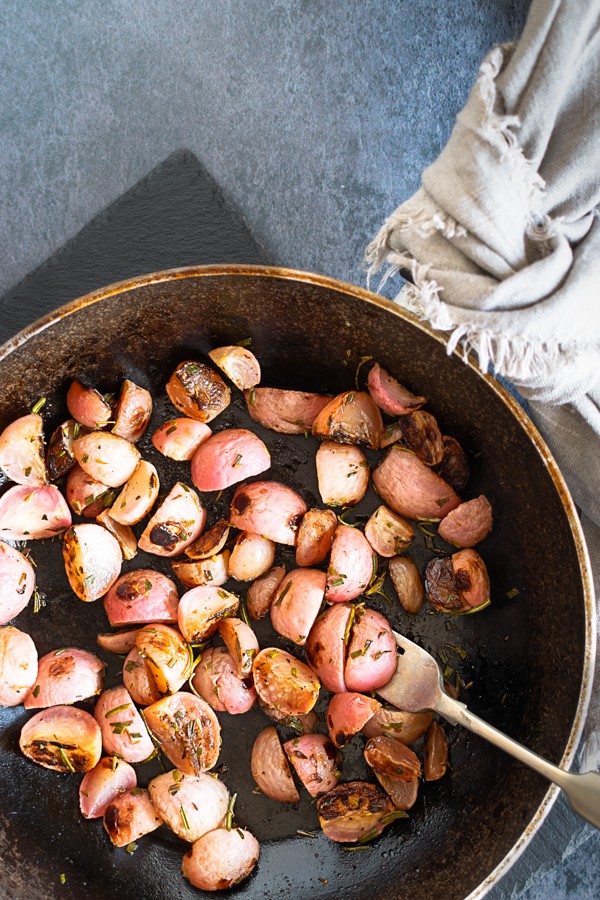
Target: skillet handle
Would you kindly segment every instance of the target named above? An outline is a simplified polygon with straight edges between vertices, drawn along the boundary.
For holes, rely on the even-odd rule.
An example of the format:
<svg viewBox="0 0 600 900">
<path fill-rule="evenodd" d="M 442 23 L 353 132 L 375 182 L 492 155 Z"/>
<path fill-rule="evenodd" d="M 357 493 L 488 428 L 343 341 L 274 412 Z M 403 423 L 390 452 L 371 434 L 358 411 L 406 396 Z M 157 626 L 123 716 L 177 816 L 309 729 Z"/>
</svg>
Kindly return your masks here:
<svg viewBox="0 0 600 900">
<path fill-rule="evenodd" d="M 570 773 L 554 765 L 509 737 L 468 710 L 464 704 L 442 693 L 433 709 L 453 724 L 459 724 L 500 748 L 556 784 L 565 792 L 574 811 L 594 826 L 600 830 L 600 772 L 589 772 L 582 774 Z"/>
</svg>

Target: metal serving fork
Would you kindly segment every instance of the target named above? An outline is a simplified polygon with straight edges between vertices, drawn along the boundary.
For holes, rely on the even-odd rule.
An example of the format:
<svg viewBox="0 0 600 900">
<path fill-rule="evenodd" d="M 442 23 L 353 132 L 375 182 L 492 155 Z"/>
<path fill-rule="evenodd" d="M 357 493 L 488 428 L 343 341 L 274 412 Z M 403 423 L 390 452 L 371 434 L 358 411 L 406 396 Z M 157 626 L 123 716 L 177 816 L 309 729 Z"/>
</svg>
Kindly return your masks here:
<svg viewBox="0 0 600 900">
<path fill-rule="evenodd" d="M 469 711 L 465 704 L 453 699 L 444 691 L 442 673 L 435 659 L 412 641 L 394 632 L 395 639 L 400 651 L 396 673 L 388 683 L 376 692 L 386 701 L 400 709 L 410 712 L 433 710 L 453 724 L 459 724 L 510 754 L 556 784 L 565 792 L 574 811 L 600 830 L 600 772 L 590 772 L 580 774 L 570 773 L 554 765 L 507 736 Z"/>
</svg>

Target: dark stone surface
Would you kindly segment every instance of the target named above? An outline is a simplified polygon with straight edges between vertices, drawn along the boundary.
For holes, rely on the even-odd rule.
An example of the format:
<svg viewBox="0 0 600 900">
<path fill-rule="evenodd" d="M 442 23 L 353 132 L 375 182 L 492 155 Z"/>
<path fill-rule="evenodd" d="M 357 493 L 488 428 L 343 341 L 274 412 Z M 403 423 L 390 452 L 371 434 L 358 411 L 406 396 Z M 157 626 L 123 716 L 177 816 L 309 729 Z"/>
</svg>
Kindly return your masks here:
<svg viewBox="0 0 600 900">
<path fill-rule="evenodd" d="M 295 2 L 245 3 L 148 0 L 129 6 L 110 0 L 100 5 L 89 0 L 58 5 L 45 0 L 9 0 L 0 7 L 0 229 L 3 246 L 0 293 L 12 285 L 80 230 L 88 221 L 179 147 L 189 147 L 217 180 L 228 201 L 247 222 L 257 243 L 236 231 L 230 246 L 249 262 L 263 254 L 272 262 L 315 270 L 363 285 L 362 254 L 366 243 L 388 213 L 417 186 L 421 170 L 440 150 L 466 97 L 482 55 L 493 43 L 517 36 L 524 20 L 527 0 L 447 2 Z M 165 219 L 156 221 L 132 213 L 125 244 L 94 252 L 76 269 L 53 261 L 39 279 L 19 287 L 1 307 L 4 335 L 12 333 L 45 310 L 99 285 L 147 269 L 210 261 L 211 233 L 202 209 L 215 187 L 198 182 L 189 158 L 181 192 L 163 192 Z M 600 836 L 577 821 L 560 800 L 540 834 L 490 897 L 594 898 L 600 891 L 597 866 Z M 177 221 L 190 225 L 180 229 L 176 246 L 169 243 L 169 231 Z M 155 196 L 161 197 L 161 180 L 154 180 Z"/>
</svg>

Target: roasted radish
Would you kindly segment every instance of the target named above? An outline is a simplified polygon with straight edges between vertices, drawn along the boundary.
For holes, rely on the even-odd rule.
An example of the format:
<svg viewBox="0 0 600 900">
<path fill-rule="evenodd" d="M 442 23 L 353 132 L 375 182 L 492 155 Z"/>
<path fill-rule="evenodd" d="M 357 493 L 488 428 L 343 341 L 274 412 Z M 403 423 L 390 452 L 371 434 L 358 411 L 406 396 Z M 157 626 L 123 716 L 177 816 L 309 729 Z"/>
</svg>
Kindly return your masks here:
<svg viewBox="0 0 600 900">
<path fill-rule="evenodd" d="M 253 661 L 259 650 L 259 646 L 256 636 L 251 628 L 243 621 L 234 617 L 228 617 L 221 620 L 219 624 L 219 633 L 225 644 L 234 662 L 236 673 L 239 678 L 246 678 L 251 675 Z"/>
<path fill-rule="evenodd" d="M 185 416 L 203 422 L 208 423 L 223 411 L 230 404 L 230 393 L 229 389 L 219 374 L 203 363 L 195 361 L 186 361 L 179 364 L 166 385 L 166 391 L 175 408 Z"/>
<path fill-rule="evenodd" d="M 96 703 L 94 715 L 102 734 L 102 743 L 105 753 L 122 758 L 129 763 L 139 763 L 148 759 L 154 754 L 154 746 L 145 724 L 132 699 L 125 687 L 115 687 L 103 692 Z"/>
<path fill-rule="evenodd" d="M 285 574 L 285 566 L 275 566 L 262 576 L 254 581 L 248 589 L 246 597 L 246 603 L 249 615 L 252 619 L 256 621 L 267 615 L 278 588 Z"/>
<path fill-rule="evenodd" d="M 444 445 L 441 432 L 434 417 L 428 412 L 419 410 L 403 417 L 398 420 L 402 435 L 401 440 L 403 445 L 417 455 L 419 459 L 427 465 L 432 466 L 442 462 L 444 455 Z"/>
<path fill-rule="evenodd" d="M 344 677 L 348 691 L 367 692 L 375 690 L 388 682 L 396 670 L 397 658 L 396 645 L 391 627 L 386 619 L 375 610 L 360 606 L 356 609 L 348 646 Z"/>
<path fill-rule="evenodd" d="M 17 541 L 50 538 L 65 531 L 71 524 L 71 514 L 65 500 L 59 490 L 51 485 L 40 487 L 30 487 L 22 485 L 17 485 L 7 490 L 0 498 L 0 538 Z"/>
<path fill-rule="evenodd" d="M 146 659 L 141 657 L 135 645 L 128 654 L 123 666 L 123 683 L 135 703 L 143 707 L 147 706 L 161 699 L 162 694 L 158 688 L 151 668 Z"/>
<path fill-rule="evenodd" d="M 9 479 L 20 485 L 37 486 L 45 485 L 48 479 L 46 469 L 42 417 L 38 414 L 31 414 L 17 419 L 8 425 L 0 435 L 0 467 Z"/>
<path fill-rule="evenodd" d="M 83 470 L 95 480 L 112 488 L 120 487 L 132 476 L 140 458 L 140 453 L 134 445 L 123 438 L 111 433 L 94 431 L 73 441 L 73 450 L 76 460 Z"/>
<path fill-rule="evenodd" d="M 148 791 L 154 807 L 166 825 L 183 840 L 193 842 L 222 825 L 225 819 L 229 802 L 229 793 L 223 782 L 207 774 L 192 775 L 175 769 L 157 776 L 148 785 Z"/>
<path fill-rule="evenodd" d="M 421 767 L 419 759 L 411 749 L 402 743 L 384 736 L 378 736 L 369 739 L 365 747 L 364 756 L 366 761 L 376 772 L 396 778 L 403 781 L 410 781 L 421 776 Z"/>
<path fill-rule="evenodd" d="M 258 388 L 244 393 L 249 414 L 253 420 L 265 427 L 274 431 L 287 434 L 301 434 L 310 431 L 316 418 L 324 407 L 331 401 L 331 397 L 318 394 L 305 392 L 270 388 Z"/>
<path fill-rule="evenodd" d="M 66 399 L 67 407 L 71 416 L 79 423 L 88 428 L 98 430 L 105 428 L 112 417 L 112 405 L 108 396 L 104 396 L 95 389 L 85 386 L 78 381 L 73 381 L 67 392 Z"/>
<path fill-rule="evenodd" d="M 466 454 L 459 442 L 451 436 L 443 435 L 444 451 L 444 455 L 439 470 L 440 476 L 457 491 L 464 490 L 469 478 L 469 466 Z"/>
<path fill-rule="evenodd" d="M 220 727 L 216 715 L 207 703 L 198 697 L 186 692 L 179 692 L 157 702 L 146 708 L 145 718 L 162 751 L 175 767 L 187 774 L 197 775 L 214 767 L 218 759 L 221 745 Z"/>
<path fill-rule="evenodd" d="M 229 523 L 223 519 L 218 521 L 215 525 L 205 531 L 191 544 L 185 548 L 185 555 L 190 559 L 195 561 L 212 557 L 220 553 L 223 549 L 228 540 L 230 528 Z"/>
<path fill-rule="evenodd" d="M 246 390 L 252 388 L 260 382 L 261 374 L 260 366 L 257 359 L 251 351 L 244 347 L 235 345 L 217 348 L 209 352 L 209 357 L 228 377 L 239 390 Z"/>
<path fill-rule="evenodd" d="M 278 708 L 282 712 L 289 715 L 304 715 L 312 710 L 318 698 L 320 684 L 315 674 L 306 664 L 287 652 L 276 648 L 264 648 L 255 658 L 253 666 L 254 683 L 259 697 L 269 706 Z"/>
<path fill-rule="evenodd" d="M 37 676 L 34 686 L 23 702 L 26 709 L 43 708 L 59 705 L 68 705 L 94 696 L 100 693 L 103 687 L 103 678 L 105 666 L 98 657 L 84 650 L 76 648 L 61 648 L 45 655 L 39 659 Z"/>
<path fill-rule="evenodd" d="M 283 637 L 288 638 L 297 644 L 303 646 L 323 603 L 326 579 L 325 573 L 317 569 L 299 568 L 288 573 L 281 582 L 270 608 L 271 621 L 276 632 Z"/>
<path fill-rule="evenodd" d="M 333 695 L 329 703 L 327 714 L 327 725 L 330 737 L 336 747 L 341 748 L 347 744 L 355 734 L 359 733 L 382 705 L 374 698 L 353 692 L 345 692 Z"/>
<path fill-rule="evenodd" d="M 437 781 L 445 775 L 447 769 L 448 751 L 448 742 L 443 727 L 436 721 L 432 721 L 427 731 L 425 744 L 424 761 L 424 776 L 426 781 Z"/>
<path fill-rule="evenodd" d="M 35 573 L 31 562 L 19 551 L 3 541 L 0 541 L 0 625 L 4 625 L 26 608 L 35 588 Z"/>
<path fill-rule="evenodd" d="M 217 712 L 227 712 L 235 715 L 247 712 L 256 702 L 256 693 L 255 689 L 239 677 L 236 670 L 236 664 L 225 646 L 210 647 L 203 651 L 196 666 L 192 682 L 193 690 Z"/>
<path fill-rule="evenodd" d="M 287 545 L 294 545 L 296 541 L 297 531 L 302 518 L 307 509 L 306 504 L 299 495 L 289 488 L 276 482 L 262 481 L 241 486 L 236 490 L 231 504 L 230 515 L 231 524 L 243 531 L 258 533 L 273 541 Z"/>
<path fill-rule="evenodd" d="M 154 808 L 146 790 L 136 787 L 117 795 L 108 805 L 104 814 L 104 827 L 114 846 L 125 847 L 159 827 L 163 822 Z"/>
<path fill-rule="evenodd" d="M 157 498 L 160 486 L 158 474 L 154 465 L 145 460 L 140 460 L 132 474 L 126 482 L 121 491 L 114 501 L 109 513 L 113 519 L 123 525 L 134 525 L 141 521 L 149 513 Z"/>
<path fill-rule="evenodd" d="M 299 803 L 300 797 L 292 776 L 289 764 L 274 726 L 268 726 L 259 734 L 254 743 L 251 758 L 251 769 L 253 777 L 259 789 L 264 795 L 280 802 L 291 803 Z"/>
<path fill-rule="evenodd" d="M 182 417 L 169 420 L 159 427 L 153 435 L 151 440 L 156 449 L 166 457 L 179 461 L 188 461 L 192 459 L 197 449 L 212 435 L 212 431 L 208 425 L 195 419 Z"/>
<path fill-rule="evenodd" d="M 306 652 L 307 660 L 325 688 L 333 692 L 343 692 L 347 690 L 344 676 L 347 648 L 356 611 L 355 607 L 347 603 L 333 605 L 318 617 L 309 634 L 306 644 Z"/>
<path fill-rule="evenodd" d="M 380 410 L 367 392 L 348 391 L 332 399 L 320 412 L 313 423 L 312 433 L 320 438 L 342 443 L 363 445 L 373 449 L 378 448 L 383 425 Z"/>
<path fill-rule="evenodd" d="M 195 492 L 182 482 L 177 482 L 150 520 L 139 540 L 140 549 L 157 555 L 171 557 L 179 554 L 201 534 L 206 520 L 206 512 Z"/>
<path fill-rule="evenodd" d="M 239 598 L 234 594 L 224 589 L 207 585 L 194 588 L 187 592 L 181 597 L 178 610 L 178 621 L 181 632 L 187 641 L 191 643 L 198 643 L 204 641 L 217 631 L 221 619 L 236 612 L 239 605 Z"/>
<path fill-rule="evenodd" d="M 143 627 L 138 632 L 135 639 L 135 645 L 138 652 L 147 664 L 154 679 L 158 691 L 162 694 L 175 692 L 179 690 L 191 674 L 191 661 L 190 650 L 186 642 L 178 631 L 168 625 L 155 623 Z"/>
<path fill-rule="evenodd" d="M 273 564 L 275 557 L 275 545 L 273 541 L 259 534 L 244 532 L 238 538 L 231 553 L 228 566 L 229 575 L 239 581 L 252 581 L 267 572 Z"/>
<path fill-rule="evenodd" d="M 75 514 L 90 518 L 96 518 L 106 507 L 111 505 L 115 497 L 115 492 L 104 484 L 95 480 L 76 464 L 69 472 L 66 483 L 66 494 L 68 503 Z"/>
<path fill-rule="evenodd" d="M 376 490 L 387 505 L 399 515 L 414 519 L 441 519 L 451 510 L 460 504 L 460 499 L 453 489 L 425 464 L 412 452 L 394 445 L 373 472 L 373 483 Z"/>
<path fill-rule="evenodd" d="M 80 427 L 73 419 L 68 419 L 57 428 L 53 433 L 48 444 L 46 455 L 46 461 L 47 473 L 50 480 L 55 481 L 67 474 L 76 463 L 73 451 L 73 442 L 75 431 L 79 431 Z"/>
<path fill-rule="evenodd" d="M 397 740 L 406 745 L 410 745 L 425 734 L 433 718 L 433 713 L 429 712 L 412 713 L 403 711 L 393 707 L 381 706 L 363 728 L 364 735 L 369 738 L 381 735 Z"/>
<path fill-rule="evenodd" d="M 137 442 L 143 435 L 149 423 L 152 411 L 152 398 L 149 392 L 128 379 L 125 379 L 122 385 L 121 392 L 115 410 L 115 423 L 112 429 L 113 433 L 133 443 Z"/>
<path fill-rule="evenodd" d="M 87 819 L 103 817 L 107 807 L 115 797 L 137 786 L 137 778 L 135 770 L 130 764 L 115 756 L 110 757 L 105 756 L 97 763 L 95 767 L 86 773 L 80 785 L 79 794 L 79 802 L 82 815 Z"/>
<path fill-rule="evenodd" d="M 91 602 L 105 595 L 118 578 L 122 563 L 122 553 L 118 542 L 108 531 L 99 525 L 90 524 L 74 525 L 66 532 L 63 541 L 63 557 L 67 576 L 72 589 L 82 601 Z"/>
<path fill-rule="evenodd" d="M 176 587 L 173 581 L 162 573 L 149 569 L 135 569 L 121 576 L 110 589 L 104 599 L 104 606 L 111 626 L 115 627 L 124 625 L 156 623 L 176 623 L 179 599 Z"/>
<path fill-rule="evenodd" d="M 359 596 L 368 586 L 376 572 L 377 558 L 363 533 L 359 530 L 350 526 L 340 524 L 336 529 L 332 546 L 329 566 L 327 572 L 327 580 L 325 598 L 328 602 L 343 602 L 351 600 Z"/>
<path fill-rule="evenodd" d="M 492 508 L 484 494 L 479 497 L 461 504 L 449 513 L 440 524 L 438 535 L 448 542 L 462 548 L 471 548 L 485 538 L 492 529 L 493 521 Z"/>
<path fill-rule="evenodd" d="M 301 566 L 314 566 L 322 562 L 330 551 L 338 521 L 336 515 L 332 510 L 310 509 L 304 516 L 300 524 L 297 535 L 296 556 L 296 565 Z"/>
<path fill-rule="evenodd" d="M 389 558 L 403 551 L 414 539 L 414 529 L 410 523 L 382 505 L 371 515 L 365 526 L 365 536 L 373 549 L 378 555 Z"/>
<path fill-rule="evenodd" d="M 96 516 L 96 522 L 104 527 L 118 542 L 124 559 L 127 560 L 133 559 L 137 553 L 137 540 L 133 531 L 130 526 L 120 524 L 111 517 L 109 510 L 105 509 L 100 514 Z"/>
<path fill-rule="evenodd" d="M 187 589 L 203 585 L 218 587 L 224 584 L 230 577 L 229 568 L 230 550 L 224 550 L 223 552 L 209 558 L 196 561 L 172 560 L 172 571 Z"/>
<path fill-rule="evenodd" d="M 24 755 L 39 765 L 64 773 L 86 772 L 93 768 L 99 761 L 102 749 L 102 740 L 99 726 L 90 714 L 73 706 L 55 706 L 36 713 L 22 728 L 19 741 L 20 748 Z"/>
<path fill-rule="evenodd" d="M 135 637 L 139 629 L 135 628 L 133 629 L 110 633 L 104 633 L 98 634 L 96 639 L 99 646 L 104 650 L 112 653 L 124 655 L 129 653 L 135 647 Z"/>
<path fill-rule="evenodd" d="M 292 739 L 286 742 L 283 747 L 300 780 L 312 797 L 317 797 L 332 789 L 337 785 L 341 773 L 338 766 L 336 749 L 327 735 L 319 734 L 306 734 Z"/>
<path fill-rule="evenodd" d="M 407 556 L 397 556 L 390 560 L 389 567 L 389 573 L 396 593 L 405 611 L 410 614 L 416 614 L 422 606 L 424 598 L 424 585 L 419 571 L 413 560 Z"/>
<path fill-rule="evenodd" d="M 208 833 L 195 842 L 183 858 L 182 874 L 196 888 L 209 891 L 220 890 L 236 886 L 251 874 L 258 860 L 260 851 L 259 843 L 250 832 L 239 828 L 219 828 Z"/>
<path fill-rule="evenodd" d="M 368 836 L 375 837 L 381 833 L 387 823 L 394 808 L 388 796 L 379 788 L 367 782 L 350 782 L 339 785 L 319 799 L 317 806 L 320 824 L 327 837 L 336 842 L 356 842 Z"/>
<path fill-rule="evenodd" d="M 368 376 L 368 389 L 371 396 L 380 409 L 391 415 L 406 415 L 419 408 L 426 402 L 424 397 L 414 395 L 391 376 L 376 362 L 371 369 Z"/>
<path fill-rule="evenodd" d="M 490 583 L 485 563 L 476 551 L 472 549 L 461 550 L 450 558 L 437 558 L 430 561 L 425 571 L 425 586 L 427 597 L 431 605 L 444 612 L 472 612 L 488 605 L 490 601 Z"/>
<path fill-rule="evenodd" d="M 213 435 L 199 447 L 192 459 L 191 468 L 192 480 L 200 492 L 218 491 L 265 471 L 270 468 L 271 462 L 270 454 L 265 445 L 256 435 L 245 429 L 227 429 Z"/>
<path fill-rule="evenodd" d="M 413 806 L 417 799 L 419 787 L 419 778 L 414 778 L 407 781 L 378 772 L 374 771 L 376 777 L 382 787 L 390 798 L 396 809 L 401 810 L 408 810 Z"/>
<path fill-rule="evenodd" d="M 368 487 L 370 470 L 369 465 L 363 452 L 357 446 L 340 444 L 330 441 L 324 441 L 317 450 L 316 459 L 316 464 L 319 490 L 323 503 L 329 506 L 351 506 L 357 504 L 364 496 Z"/>
<path fill-rule="evenodd" d="M 35 683 L 38 666 L 38 654 L 32 638 L 26 633 L 11 626 L 0 628 L 0 707 L 10 707 L 20 705 Z"/>
</svg>

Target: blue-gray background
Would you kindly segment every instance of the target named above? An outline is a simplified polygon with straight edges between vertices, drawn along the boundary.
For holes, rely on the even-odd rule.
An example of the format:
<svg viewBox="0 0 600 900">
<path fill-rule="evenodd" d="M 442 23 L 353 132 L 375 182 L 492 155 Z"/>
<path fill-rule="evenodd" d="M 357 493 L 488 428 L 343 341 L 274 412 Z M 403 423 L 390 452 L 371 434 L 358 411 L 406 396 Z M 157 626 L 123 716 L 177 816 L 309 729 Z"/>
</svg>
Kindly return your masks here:
<svg viewBox="0 0 600 900">
<path fill-rule="evenodd" d="M 275 0 L 4 0 L 0 4 L 0 295 L 48 257 L 92 218 L 176 149 L 190 149 L 214 177 L 273 262 L 319 272 L 364 285 L 364 247 L 389 212 L 418 186 L 421 171 L 442 148 L 469 90 L 482 56 L 494 44 L 520 35 L 529 0 Z M 524 856 L 491 894 L 491 898 L 596 898 L 600 893 L 598 867 L 599 835 L 579 825 L 561 800 Z"/>
</svg>

